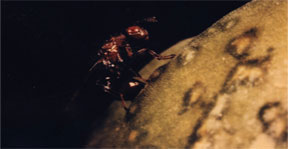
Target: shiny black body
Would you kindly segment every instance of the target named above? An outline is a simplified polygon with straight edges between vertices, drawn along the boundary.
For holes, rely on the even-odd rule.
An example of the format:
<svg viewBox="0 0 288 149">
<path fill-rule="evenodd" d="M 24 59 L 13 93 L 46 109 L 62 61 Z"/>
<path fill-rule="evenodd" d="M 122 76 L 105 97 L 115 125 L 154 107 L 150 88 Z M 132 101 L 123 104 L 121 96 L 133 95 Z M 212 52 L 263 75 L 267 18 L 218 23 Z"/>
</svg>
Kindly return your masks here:
<svg viewBox="0 0 288 149">
<path fill-rule="evenodd" d="M 164 56 L 159 55 L 154 51 L 145 47 L 139 48 L 132 47 L 130 44 L 130 41 L 143 40 L 141 41 L 149 40 L 149 35 L 147 30 L 139 26 L 135 25 L 128 27 L 125 31 L 125 33 L 121 33 L 115 36 L 113 36 L 102 45 L 97 54 L 99 58 L 89 70 L 89 75 L 85 81 L 86 82 L 90 76 L 94 73 L 98 72 L 98 77 L 95 84 L 103 88 L 105 92 L 112 94 L 120 98 L 125 109 L 129 109 L 125 102 L 125 93 L 131 88 L 143 87 L 147 82 L 147 80 L 141 77 L 141 76 L 138 72 L 134 71 L 131 65 L 133 65 L 133 60 L 142 54 L 147 53 L 160 60 L 175 58 L 175 54 Z M 153 17 L 144 19 L 144 21 L 157 22 L 156 17 Z M 77 90 L 72 98 L 72 102 L 78 95 L 80 90 Z"/>
</svg>

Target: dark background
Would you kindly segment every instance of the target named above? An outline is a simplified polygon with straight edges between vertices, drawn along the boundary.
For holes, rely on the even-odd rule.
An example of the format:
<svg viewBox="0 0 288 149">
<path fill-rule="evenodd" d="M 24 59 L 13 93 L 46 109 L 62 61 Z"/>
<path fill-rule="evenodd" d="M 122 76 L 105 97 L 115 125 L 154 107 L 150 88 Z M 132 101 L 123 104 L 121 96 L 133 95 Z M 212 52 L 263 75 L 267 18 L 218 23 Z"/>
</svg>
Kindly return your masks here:
<svg viewBox="0 0 288 149">
<path fill-rule="evenodd" d="M 1 116 L 1 147 L 79 147 L 85 145 L 92 130 L 101 125 L 107 107 L 111 102 L 113 98 L 103 92 L 98 88 L 89 84 L 68 113 L 65 109 L 74 91 L 81 85 L 82 81 L 88 70 L 95 60 L 95 55 L 101 44 L 113 34 L 121 32 L 136 21 L 147 17 L 156 16 L 160 22 L 150 29 L 151 40 L 147 46 L 159 52 L 184 39 L 199 34 L 229 12 L 245 4 L 245 1 L 223 2 L 192 2 L 96 2 L 75 2 L 2 2 L 2 15 L 1 19 L 2 54 L 1 61 L 2 65 Z M 149 61 L 139 63 L 139 68 Z M 91 126 L 92 122 L 99 124 Z M 149 56 L 148 60 L 153 59 Z"/>
</svg>

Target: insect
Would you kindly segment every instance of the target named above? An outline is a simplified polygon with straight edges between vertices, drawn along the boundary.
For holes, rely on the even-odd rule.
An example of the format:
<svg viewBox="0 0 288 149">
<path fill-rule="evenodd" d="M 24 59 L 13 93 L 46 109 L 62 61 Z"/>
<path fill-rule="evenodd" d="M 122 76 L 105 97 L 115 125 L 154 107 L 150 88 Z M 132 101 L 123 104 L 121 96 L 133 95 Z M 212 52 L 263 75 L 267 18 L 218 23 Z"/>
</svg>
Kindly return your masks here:
<svg viewBox="0 0 288 149">
<path fill-rule="evenodd" d="M 155 58 L 159 60 L 172 59 L 177 55 L 173 54 L 164 56 L 158 54 L 154 51 L 150 49 L 144 47 L 138 49 L 132 46 L 131 46 L 130 42 L 135 41 L 142 41 L 149 40 L 149 34 L 147 30 L 137 25 L 133 25 L 126 28 L 125 32 L 117 35 L 113 36 L 102 45 L 97 54 L 99 58 L 89 70 L 89 74 L 91 75 L 95 72 L 101 72 L 101 74 L 96 81 L 96 85 L 100 86 L 105 92 L 112 94 L 119 97 L 121 99 L 123 107 L 128 111 L 128 107 L 125 102 L 124 95 L 124 91 L 130 88 L 134 88 L 142 84 L 147 84 L 148 82 L 146 79 L 142 78 L 138 72 L 134 71 L 131 65 L 134 65 L 132 60 L 143 54 L 147 53 L 151 55 Z M 144 21 L 149 22 L 157 22 L 157 19 L 154 17 L 144 19 Z M 80 89 L 73 94 L 72 101 L 78 96 Z M 84 80 L 87 81 L 88 77 Z"/>
</svg>

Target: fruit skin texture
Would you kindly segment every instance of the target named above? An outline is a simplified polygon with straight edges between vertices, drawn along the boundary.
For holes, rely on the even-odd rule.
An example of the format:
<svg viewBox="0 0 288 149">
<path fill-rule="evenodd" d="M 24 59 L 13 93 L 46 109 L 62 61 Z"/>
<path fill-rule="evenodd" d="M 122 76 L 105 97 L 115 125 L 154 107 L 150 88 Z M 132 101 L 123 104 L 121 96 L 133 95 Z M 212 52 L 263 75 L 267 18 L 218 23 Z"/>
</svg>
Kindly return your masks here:
<svg viewBox="0 0 288 149">
<path fill-rule="evenodd" d="M 147 147 L 164 148 L 171 147 L 184 148 L 269 148 L 287 148 L 287 142 L 287 66 L 288 62 L 287 47 L 287 1 L 283 0 L 268 1 L 264 0 L 255 0 L 232 12 L 225 16 L 199 35 L 182 41 L 176 44 L 161 54 L 177 54 L 177 57 L 170 61 L 165 62 L 153 60 L 139 72 L 145 78 L 149 77 L 152 81 L 143 89 L 130 106 L 130 111 L 126 114 L 117 101 L 111 104 L 110 114 L 101 130 L 97 130 L 91 137 L 87 145 L 89 147 Z"/>
</svg>

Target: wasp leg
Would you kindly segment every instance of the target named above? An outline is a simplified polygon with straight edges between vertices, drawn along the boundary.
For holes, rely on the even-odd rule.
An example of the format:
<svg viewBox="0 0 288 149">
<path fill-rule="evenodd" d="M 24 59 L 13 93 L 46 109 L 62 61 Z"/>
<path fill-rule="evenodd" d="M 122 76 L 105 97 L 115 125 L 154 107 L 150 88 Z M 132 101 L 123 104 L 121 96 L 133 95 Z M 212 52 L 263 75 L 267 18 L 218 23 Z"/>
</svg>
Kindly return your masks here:
<svg viewBox="0 0 288 149">
<path fill-rule="evenodd" d="M 139 50 L 138 49 L 137 54 L 143 54 L 145 51 L 146 53 L 148 49 L 144 48 L 143 48 Z"/>
<path fill-rule="evenodd" d="M 148 82 L 149 81 L 145 79 L 140 76 L 141 77 L 137 76 L 132 78 L 142 83 L 147 84 Z"/>
<path fill-rule="evenodd" d="M 110 88 L 111 87 L 107 87 L 107 86 L 102 84 L 96 83 L 96 85 L 101 86 L 104 88 L 104 91 L 114 96 L 119 98 L 119 95 L 121 100 L 122 105 L 126 111 L 129 111 L 129 109 L 125 101 L 123 93 L 121 93 Z"/>
<path fill-rule="evenodd" d="M 122 105 L 127 112 L 129 111 L 129 109 L 125 101 L 124 97 L 122 93 L 120 93 L 120 96 Z"/>
<path fill-rule="evenodd" d="M 148 50 L 148 53 L 159 60 L 163 60 L 175 58 L 174 57 L 177 55 L 173 54 L 164 56 L 158 54 L 154 51 L 152 50 Z"/>
<path fill-rule="evenodd" d="M 94 64 L 89 70 L 90 73 L 92 70 L 94 70 L 94 69 L 97 65 L 98 64 L 102 62 L 103 60 L 104 59 L 100 59 L 95 63 Z"/>
<path fill-rule="evenodd" d="M 149 83 L 148 82 L 146 79 L 142 78 L 142 77 L 139 73 L 135 71 L 131 68 L 129 68 L 129 72 L 130 71 L 136 76 L 132 78 L 134 79 L 145 84 Z"/>
<path fill-rule="evenodd" d="M 158 55 L 155 51 L 146 49 L 147 48 L 143 48 L 137 51 L 138 54 L 143 54 L 141 53 L 147 52 L 155 58 L 159 60 L 163 60 L 170 59 L 174 58 L 176 55 L 174 54 L 163 56 L 159 54 Z"/>
<path fill-rule="evenodd" d="M 79 95 L 81 91 L 84 87 L 86 83 L 87 83 L 89 79 L 92 75 L 94 73 L 93 69 L 94 70 L 97 65 L 98 64 L 102 62 L 103 60 L 104 59 L 100 59 L 95 63 L 94 64 L 91 68 L 90 68 L 88 73 L 83 80 L 83 82 L 81 86 L 74 92 L 66 108 L 66 110 L 69 110 L 69 106 L 73 104 L 76 99 Z"/>
<path fill-rule="evenodd" d="M 134 79 L 145 84 L 149 83 L 148 82 L 147 79 L 145 79 L 137 72 L 133 70 L 133 69 L 126 65 L 122 63 L 123 66 L 125 67 L 136 76 L 132 78 Z"/>
<path fill-rule="evenodd" d="M 133 56 L 133 52 L 131 47 L 130 44 L 126 44 L 125 49 L 127 53 L 128 57 L 132 57 Z"/>
</svg>

